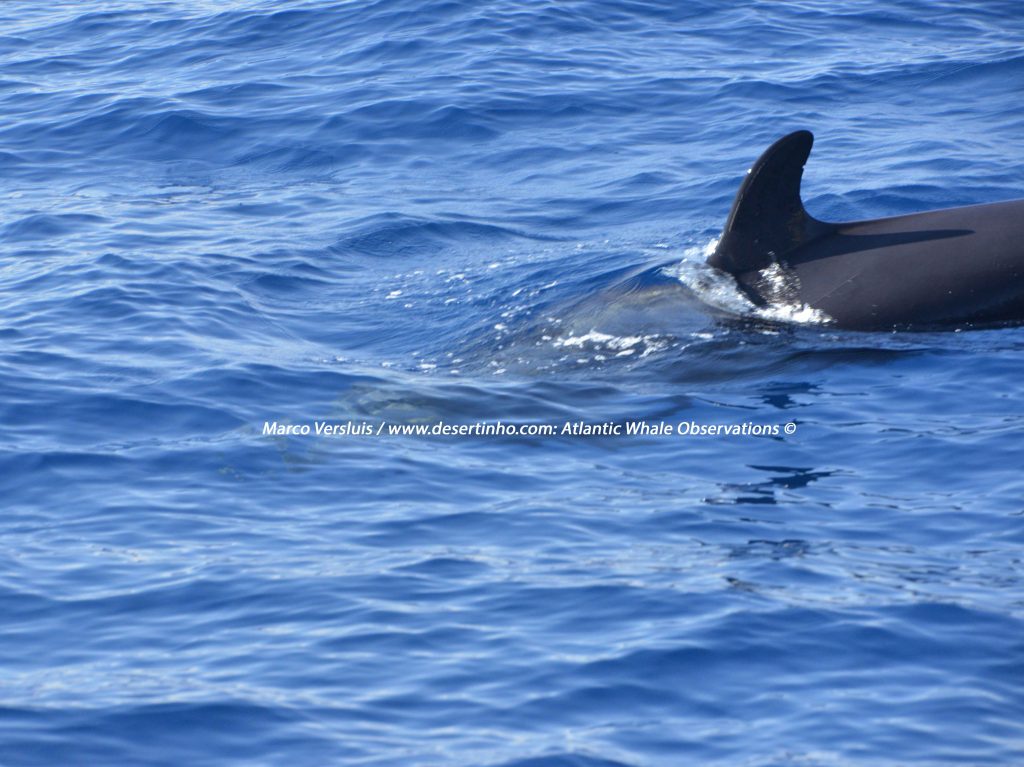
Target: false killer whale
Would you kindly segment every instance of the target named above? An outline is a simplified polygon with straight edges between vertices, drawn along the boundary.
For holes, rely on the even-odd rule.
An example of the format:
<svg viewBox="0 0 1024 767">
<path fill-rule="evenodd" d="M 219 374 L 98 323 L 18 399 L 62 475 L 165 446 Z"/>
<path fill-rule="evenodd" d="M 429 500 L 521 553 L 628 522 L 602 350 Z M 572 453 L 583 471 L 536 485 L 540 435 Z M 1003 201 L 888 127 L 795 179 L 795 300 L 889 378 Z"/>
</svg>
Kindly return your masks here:
<svg viewBox="0 0 1024 767">
<path fill-rule="evenodd" d="M 718 245 L 706 263 L 733 276 L 743 292 L 759 307 L 780 302 L 804 304 L 828 316 L 834 326 L 858 330 L 905 329 L 1004 324 L 1024 321 L 1024 200 L 977 205 L 850 223 L 826 223 L 808 215 L 799 195 L 803 170 L 814 140 L 810 131 L 797 131 L 778 140 L 761 155 L 741 184 Z"/>
</svg>

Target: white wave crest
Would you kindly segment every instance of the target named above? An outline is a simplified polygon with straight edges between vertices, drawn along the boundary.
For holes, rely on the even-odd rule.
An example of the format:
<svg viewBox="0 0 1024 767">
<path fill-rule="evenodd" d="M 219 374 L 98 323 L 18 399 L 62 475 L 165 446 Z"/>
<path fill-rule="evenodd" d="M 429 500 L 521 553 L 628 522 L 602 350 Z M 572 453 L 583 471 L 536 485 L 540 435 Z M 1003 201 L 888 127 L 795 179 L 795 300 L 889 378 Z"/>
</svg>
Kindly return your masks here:
<svg viewBox="0 0 1024 767">
<path fill-rule="evenodd" d="M 621 357 L 631 356 L 638 353 L 641 358 L 666 348 L 667 340 L 657 335 L 617 336 L 593 330 L 588 332 L 580 335 L 572 335 L 554 340 L 553 345 L 560 348 L 568 348 L 587 349 L 591 351 L 606 352 Z"/>
</svg>

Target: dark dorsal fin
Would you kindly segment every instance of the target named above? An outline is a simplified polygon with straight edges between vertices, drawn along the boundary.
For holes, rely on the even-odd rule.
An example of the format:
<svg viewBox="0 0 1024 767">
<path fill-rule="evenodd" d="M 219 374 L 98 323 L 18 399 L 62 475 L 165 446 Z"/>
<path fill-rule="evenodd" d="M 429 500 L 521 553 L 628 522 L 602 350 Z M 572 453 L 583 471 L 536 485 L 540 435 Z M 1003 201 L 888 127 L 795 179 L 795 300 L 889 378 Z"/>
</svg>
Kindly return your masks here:
<svg viewBox="0 0 1024 767">
<path fill-rule="evenodd" d="M 711 266 L 735 274 L 764 269 L 808 241 L 830 230 L 830 226 L 812 218 L 805 210 L 800 195 L 802 173 L 813 143 L 813 135 L 808 131 L 802 130 L 788 134 L 771 145 L 751 168 L 740 187 L 715 252 L 707 261 Z"/>
</svg>

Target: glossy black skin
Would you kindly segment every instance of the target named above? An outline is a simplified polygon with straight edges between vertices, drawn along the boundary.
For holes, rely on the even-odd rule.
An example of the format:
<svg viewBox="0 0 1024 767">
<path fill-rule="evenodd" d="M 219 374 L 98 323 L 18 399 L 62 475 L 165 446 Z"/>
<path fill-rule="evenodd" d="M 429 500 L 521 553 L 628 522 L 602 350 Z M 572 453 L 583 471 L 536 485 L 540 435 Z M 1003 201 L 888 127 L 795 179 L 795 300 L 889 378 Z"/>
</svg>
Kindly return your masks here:
<svg viewBox="0 0 1024 767">
<path fill-rule="evenodd" d="M 831 317 L 839 327 L 863 329 L 887 329 L 897 327 L 1011 323 L 1024 320 L 1024 200 L 966 207 L 839 225 L 835 232 L 807 244 L 786 256 L 787 263 L 798 279 L 800 299 Z"/>
<path fill-rule="evenodd" d="M 799 201 L 799 179 L 813 138 L 806 132 L 798 132 L 776 142 L 750 171 L 761 175 L 744 181 L 718 251 L 708 262 L 730 273 L 756 303 L 768 302 L 761 270 L 766 265 L 779 264 L 798 300 L 827 314 L 837 327 L 868 330 L 961 327 L 1024 322 L 1024 200 L 955 208 L 881 219 L 839 224 L 820 222 L 807 215 Z M 784 220 L 782 228 L 767 221 L 773 214 L 773 206 L 778 206 L 776 218 Z"/>
</svg>

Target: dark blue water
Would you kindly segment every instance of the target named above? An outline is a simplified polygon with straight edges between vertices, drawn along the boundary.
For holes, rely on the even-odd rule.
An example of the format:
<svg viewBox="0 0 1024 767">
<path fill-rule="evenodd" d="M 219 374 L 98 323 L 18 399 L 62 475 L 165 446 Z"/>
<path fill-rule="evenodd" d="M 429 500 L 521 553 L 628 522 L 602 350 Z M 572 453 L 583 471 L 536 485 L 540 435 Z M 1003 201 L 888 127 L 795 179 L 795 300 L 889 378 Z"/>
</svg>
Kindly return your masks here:
<svg viewBox="0 0 1024 767">
<path fill-rule="evenodd" d="M 1024 196 L 1024 15 L 1018 2 L 501 1 L 39 3 L 15 0 L 0 5 L 0 763 L 7 765 L 481 765 L 487 767 L 967 765 L 1024 765 L 1024 329 L 888 334 L 842 333 L 801 314 L 751 318 L 701 266 L 745 170 L 769 142 L 795 128 L 813 129 L 818 141 L 805 175 L 805 200 L 815 216 L 843 221 Z M 265 422 L 369 425 L 647 423 L 777 426 L 777 436 L 263 435 Z M 631 283 L 629 275 L 661 263 L 668 268 Z"/>
</svg>

